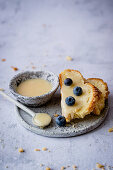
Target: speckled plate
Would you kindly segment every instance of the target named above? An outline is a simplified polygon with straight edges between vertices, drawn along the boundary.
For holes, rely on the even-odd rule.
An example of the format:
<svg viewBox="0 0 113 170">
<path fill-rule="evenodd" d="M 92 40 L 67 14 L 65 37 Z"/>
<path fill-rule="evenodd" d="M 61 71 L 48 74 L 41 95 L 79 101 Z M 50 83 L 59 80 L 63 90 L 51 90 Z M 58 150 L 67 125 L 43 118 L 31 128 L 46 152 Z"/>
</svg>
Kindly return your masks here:
<svg viewBox="0 0 113 170">
<path fill-rule="evenodd" d="M 30 116 L 25 112 L 17 107 L 16 108 L 17 113 L 17 117 L 20 123 L 27 129 L 39 135 L 45 136 L 48 137 L 69 137 L 81 135 L 93 130 L 99 126 L 104 120 L 105 119 L 108 112 L 109 107 L 108 106 L 108 101 L 106 101 L 106 105 L 104 109 L 101 114 L 101 115 L 98 116 L 94 115 L 89 115 L 87 116 L 83 119 L 76 119 L 70 124 L 68 124 L 64 127 L 60 127 L 55 123 L 55 119 L 54 114 L 61 114 L 60 99 L 60 94 L 57 92 L 52 98 L 49 102 L 42 106 L 35 108 L 28 107 L 32 110 L 37 113 L 42 112 L 50 114 L 52 118 L 52 120 L 51 124 L 47 127 L 43 129 L 36 127 L 32 122 L 32 117 Z"/>
</svg>

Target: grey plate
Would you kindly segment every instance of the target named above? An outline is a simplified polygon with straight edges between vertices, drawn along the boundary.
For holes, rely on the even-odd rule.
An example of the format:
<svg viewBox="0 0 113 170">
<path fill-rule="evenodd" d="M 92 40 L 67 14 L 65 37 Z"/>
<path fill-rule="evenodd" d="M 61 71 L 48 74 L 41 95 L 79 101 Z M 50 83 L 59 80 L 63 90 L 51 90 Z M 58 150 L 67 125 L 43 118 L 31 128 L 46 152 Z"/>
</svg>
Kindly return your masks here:
<svg viewBox="0 0 113 170">
<path fill-rule="evenodd" d="M 108 103 L 106 100 L 106 105 L 104 109 L 101 114 L 101 115 L 98 116 L 94 115 L 89 115 L 87 116 L 83 119 L 75 119 L 71 124 L 67 124 L 69 125 L 64 127 L 59 127 L 55 122 L 55 117 L 52 115 L 57 114 L 61 114 L 60 100 L 60 96 L 57 92 L 53 97 L 51 101 L 50 101 L 45 105 L 40 107 L 34 108 L 28 107 L 32 110 L 37 113 L 42 112 L 50 114 L 52 118 L 52 120 L 51 124 L 47 127 L 43 129 L 41 129 L 32 124 L 32 117 L 30 116 L 25 112 L 17 107 L 16 106 L 17 115 L 19 122 L 27 129 L 39 135 L 45 136 L 48 137 L 68 137 L 77 136 L 88 132 L 93 130 L 99 126 L 104 120 L 108 112 L 109 106 L 108 108 Z M 72 126 L 74 125 L 75 127 Z"/>
</svg>

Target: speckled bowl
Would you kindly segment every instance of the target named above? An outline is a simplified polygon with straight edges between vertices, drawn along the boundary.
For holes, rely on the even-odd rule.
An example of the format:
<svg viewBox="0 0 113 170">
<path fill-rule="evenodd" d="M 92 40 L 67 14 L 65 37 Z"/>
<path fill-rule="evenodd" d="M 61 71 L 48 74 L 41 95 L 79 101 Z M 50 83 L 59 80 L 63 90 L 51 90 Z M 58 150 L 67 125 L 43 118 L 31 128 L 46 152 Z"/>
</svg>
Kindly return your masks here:
<svg viewBox="0 0 113 170">
<path fill-rule="evenodd" d="M 23 72 L 18 74 L 11 79 L 9 86 L 9 88 L 11 92 L 16 98 L 19 101 L 24 104 L 28 106 L 32 106 L 34 107 L 39 106 L 44 104 L 51 99 L 52 96 L 56 91 L 59 86 L 59 82 L 58 75 L 57 77 L 54 73 L 50 72 L 42 71 L 38 71 L 34 72 L 26 71 L 27 72 Z M 48 80 L 52 85 L 52 89 L 47 93 L 43 95 L 34 97 L 29 97 L 23 96 L 17 93 L 16 90 L 17 86 L 22 82 L 28 79 L 33 79 L 36 78 L 41 78 L 45 80 Z"/>
</svg>

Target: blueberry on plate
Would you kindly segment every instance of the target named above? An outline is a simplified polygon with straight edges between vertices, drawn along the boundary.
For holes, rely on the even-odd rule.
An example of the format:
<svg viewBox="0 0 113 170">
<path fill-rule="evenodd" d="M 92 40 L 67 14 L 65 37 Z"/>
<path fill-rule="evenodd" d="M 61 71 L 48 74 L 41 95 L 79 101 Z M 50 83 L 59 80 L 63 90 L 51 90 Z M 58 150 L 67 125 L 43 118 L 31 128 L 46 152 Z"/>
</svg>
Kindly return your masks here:
<svg viewBox="0 0 113 170">
<path fill-rule="evenodd" d="M 73 92 L 76 96 L 80 96 L 82 93 L 82 88 L 77 86 L 75 88 L 74 86 Z"/>
<path fill-rule="evenodd" d="M 68 78 L 67 77 L 64 81 L 64 83 L 66 86 L 70 86 L 73 82 L 72 79 Z"/>
<path fill-rule="evenodd" d="M 56 119 L 56 123 L 60 126 L 65 126 L 66 122 L 66 121 L 65 117 L 60 115 L 60 117 L 59 115 Z"/>
<path fill-rule="evenodd" d="M 69 106 L 73 106 L 75 103 L 75 98 L 71 96 L 70 96 L 65 99 L 65 103 Z"/>
</svg>

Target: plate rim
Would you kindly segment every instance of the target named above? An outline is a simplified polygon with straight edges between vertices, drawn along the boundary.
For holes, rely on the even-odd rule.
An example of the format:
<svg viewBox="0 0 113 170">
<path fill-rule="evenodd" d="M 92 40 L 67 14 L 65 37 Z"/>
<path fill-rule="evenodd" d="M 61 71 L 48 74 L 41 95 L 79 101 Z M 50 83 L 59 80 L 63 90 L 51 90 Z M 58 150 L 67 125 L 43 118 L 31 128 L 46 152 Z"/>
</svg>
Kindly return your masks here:
<svg viewBox="0 0 113 170">
<path fill-rule="evenodd" d="M 41 133 L 41 131 L 43 132 L 43 129 L 40 129 L 38 133 L 37 128 L 38 127 L 34 127 L 30 125 L 20 116 L 19 107 L 15 106 L 16 114 L 17 112 L 16 116 L 18 121 L 23 127 L 32 132 L 38 135 L 39 135 L 52 138 L 62 138 L 73 137 L 85 134 L 95 129 L 101 125 L 104 121 L 106 117 L 108 114 L 109 109 L 108 102 L 107 103 L 103 111 L 106 113 L 104 115 L 101 119 L 101 120 L 94 125 L 88 127 L 82 130 L 82 129 L 77 132 L 75 131 L 70 134 L 71 133 L 66 132 L 66 133 L 61 131 L 61 133 L 57 133 L 53 134 L 55 133 L 50 133 L 50 130 L 49 132 L 47 131 L 46 133 Z"/>
</svg>

